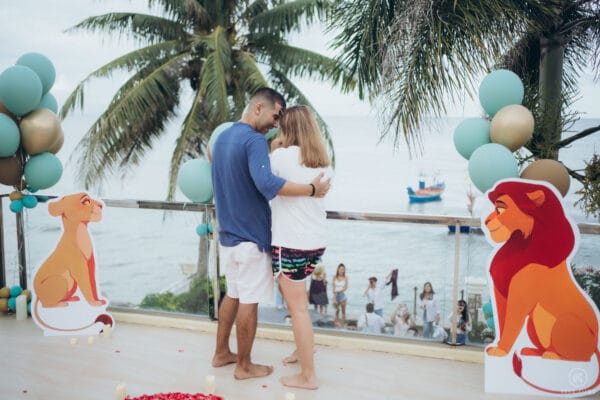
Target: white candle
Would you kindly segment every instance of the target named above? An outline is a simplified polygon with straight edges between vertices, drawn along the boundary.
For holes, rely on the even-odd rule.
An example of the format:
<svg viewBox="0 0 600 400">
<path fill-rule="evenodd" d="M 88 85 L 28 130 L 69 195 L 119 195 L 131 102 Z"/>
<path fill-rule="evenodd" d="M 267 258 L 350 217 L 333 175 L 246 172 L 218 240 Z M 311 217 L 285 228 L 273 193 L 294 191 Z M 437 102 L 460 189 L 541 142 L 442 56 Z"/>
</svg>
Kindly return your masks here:
<svg viewBox="0 0 600 400">
<path fill-rule="evenodd" d="M 19 320 L 26 320 L 27 318 L 27 296 L 22 294 L 16 297 L 16 319 Z"/>
<path fill-rule="evenodd" d="M 77 344 L 77 338 L 71 338 L 70 340 L 70 344 L 73 346 Z"/>
<path fill-rule="evenodd" d="M 290 392 L 286 392 L 288 393 L 285 393 L 285 400 L 295 400 L 295 394 Z"/>
<path fill-rule="evenodd" d="M 116 400 L 124 400 L 127 396 L 126 386 L 125 383 L 120 383 L 116 388 Z"/>
<path fill-rule="evenodd" d="M 206 386 L 206 390 L 207 394 L 214 394 L 215 392 L 216 385 L 215 380 L 215 376 L 213 375 L 207 375 L 205 379 Z"/>
<path fill-rule="evenodd" d="M 102 333 L 105 338 L 107 338 L 111 337 L 112 331 L 112 326 L 110 325 L 104 325 L 103 331 Z"/>
</svg>

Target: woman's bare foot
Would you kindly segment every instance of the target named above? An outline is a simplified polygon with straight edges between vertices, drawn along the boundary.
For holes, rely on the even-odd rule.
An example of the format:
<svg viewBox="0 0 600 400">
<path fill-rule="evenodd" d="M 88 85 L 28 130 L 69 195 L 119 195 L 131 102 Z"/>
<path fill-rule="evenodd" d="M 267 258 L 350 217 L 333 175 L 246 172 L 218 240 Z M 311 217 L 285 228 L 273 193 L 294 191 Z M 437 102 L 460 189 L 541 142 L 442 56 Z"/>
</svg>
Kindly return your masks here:
<svg viewBox="0 0 600 400">
<path fill-rule="evenodd" d="M 225 354 L 214 354 L 212 362 L 212 366 L 216 368 L 231 364 L 237 362 L 237 356 L 235 353 L 229 352 Z"/>
<path fill-rule="evenodd" d="M 297 355 L 297 351 L 295 350 L 293 353 L 286 357 L 282 359 L 282 363 L 284 366 L 290 364 L 292 364 L 298 362 L 299 359 Z"/>
<path fill-rule="evenodd" d="M 242 367 L 238 364 L 235 369 L 234 373 L 234 377 L 239 380 L 261 377 L 268 376 L 273 372 L 273 366 L 268 366 L 256 364 L 249 364 L 249 366 L 245 368 Z"/>
<path fill-rule="evenodd" d="M 306 389 L 313 390 L 318 389 L 318 384 L 316 378 L 307 379 L 301 374 L 297 374 L 295 375 L 291 375 L 285 376 L 280 378 L 280 382 L 285 386 Z"/>
</svg>

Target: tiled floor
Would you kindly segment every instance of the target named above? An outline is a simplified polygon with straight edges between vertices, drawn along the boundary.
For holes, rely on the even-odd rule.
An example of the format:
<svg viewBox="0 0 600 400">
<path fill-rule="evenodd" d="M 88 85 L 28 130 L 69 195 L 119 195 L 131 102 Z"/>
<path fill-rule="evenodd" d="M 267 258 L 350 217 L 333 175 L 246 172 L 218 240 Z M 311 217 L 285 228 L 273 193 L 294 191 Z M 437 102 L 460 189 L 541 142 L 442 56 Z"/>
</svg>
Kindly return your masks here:
<svg viewBox="0 0 600 400">
<path fill-rule="evenodd" d="M 282 366 L 278 361 L 293 349 L 289 329 L 277 334 L 275 329 L 262 328 L 253 351 L 255 362 L 275 364 L 275 372 L 269 377 L 236 382 L 233 376 L 233 366 L 214 369 L 210 365 L 214 343 L 215 322 L 205 321 L 200 323 L 180 318 L 177 323 L 160 321 L 166 318 L 146 319 L 142 325 L 134 318 L 117 317 L 117 325 L 110 339 L 98 335 L 92 344 L 88 344 L 88 336 L 79 337 L 76 345 L 70 344 L 71 337 L 44 337 L 31 320 L 17 322 L 13 316 L 0 316 L 0 354 L 3 361 L 0 376 L 0 399 L 115 400 L 117 385 L 124 383 L 131 397 L 160 392 L 205 392 L 205 377 L 210 374 L 216 376 L 216 393 L 228 400 L 284 400 L 288 392 L 295 393 L 295 400 L 340 399 L 461 399 L 533 399 L 537 397 L 502 394 L 485 394 L 483 388 L 483 364 L 479 362 L 465 362 L 407 355 L 386 351 L 360 350 L 366 348 L 379 348 L 368 340 L 353 338 L 340 338 L 319 334 L 318 342 L 333 345 L 318 345 L 315 357 L 321 386 L 317 391 L 284 388 L 278 381 L 278 377 L 298 370 L 298 366 Z M 466 357 L 476 359 L 481 350 L 464 348 Z M 404 348 L 414 354 L 426 349 L 425 345 Z M 436 355 L 434 344 L 430 354 Z M 266 338 L 280 336 L 279 340 Z M 168 328 L 173 324 L 180 328 Z"/>
</svg>

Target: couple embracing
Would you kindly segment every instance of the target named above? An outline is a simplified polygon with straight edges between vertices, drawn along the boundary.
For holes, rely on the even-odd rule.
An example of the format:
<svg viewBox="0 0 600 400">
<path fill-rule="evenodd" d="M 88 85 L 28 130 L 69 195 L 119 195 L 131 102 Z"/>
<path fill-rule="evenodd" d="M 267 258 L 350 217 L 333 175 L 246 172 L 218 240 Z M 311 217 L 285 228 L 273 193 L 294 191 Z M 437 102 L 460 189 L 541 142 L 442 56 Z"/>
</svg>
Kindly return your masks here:
<svg viewBox="0 0 600 400">
<path fill-rule="evenodd" d="M 251 361 L 251 352 L 256 332 L 258 302 L 272 297 L 274 278 L 281 274 L 278 281 L 291 316 L 296 349 L 285 361 L 289 362 L 300 361 L 301 373 L 280 378 L 283 385 L 315 390 L 318 386 L 314 365 L 314 334 L 308 309 L 305 280 L 309 278 L 325 250 L 325 224 L 326 216 L 323 198 L 329 190 L 332 172 L 324 141 L 316 119 L 308 107 L 301 105 L 288 108 L 281 94 L 269 88 L 260 88 L 252 97 L 242 119 L 220 134 L 214 145 L 212 153 L 212 174 L 216 212 L 219 225 L 220 253 L 221 265 L 226 275 L 227 291 L 219 310 L 216 350 L 212 362 L 214 368 L 237 362 L 234 373 L 235 379 L 245 379 L 269 375 L 274 370 L 272 366 L 256 364 Z M 270 129 L 280 126 L 280 134 L 273 140 L 271 156 L 264 136 Z M 230 332 L 236 322 L 237 354 L 232 352 L 229 346 Z"/>
</svg>

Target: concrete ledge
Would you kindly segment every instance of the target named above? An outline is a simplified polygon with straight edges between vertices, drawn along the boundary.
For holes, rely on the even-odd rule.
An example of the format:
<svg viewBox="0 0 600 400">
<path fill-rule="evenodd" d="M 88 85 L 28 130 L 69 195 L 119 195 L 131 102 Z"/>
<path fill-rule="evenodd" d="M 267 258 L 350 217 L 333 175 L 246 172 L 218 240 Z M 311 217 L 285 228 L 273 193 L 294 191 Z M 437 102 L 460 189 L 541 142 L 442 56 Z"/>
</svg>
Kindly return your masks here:
<svg viewBox="0 0 600 400">
<path fill-rule="evenodd" d="M 470 346 L 451 346 L 439 343 L 414 340 L 408 340 L 384 336 L 377 338 L 372 336 L 349 332 L 336 332 L 326 333 L 322 331 L 315 331 L 315 344 L 345 349 L 363 350 L 432 358 L 475 363 L 484 363 L 484 352 L 482 348 Z M 192 330 L 216 335 L 217 327 L 217 322 L 204 317 L 182 314 L 173 314 L 131 311 L 110 310 L 117 322 L 122 322 L 171 328 Z M 293 342 L 293 335 L 291 327 L 265 324 L 259 324 L 256 337 L 262 339 L 266 339 Z"/>
</svg>

